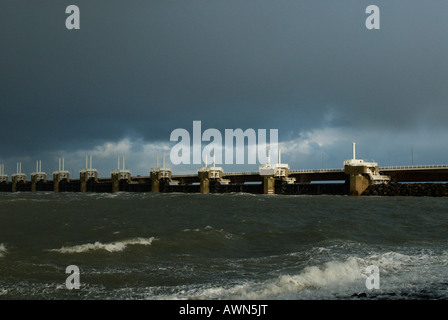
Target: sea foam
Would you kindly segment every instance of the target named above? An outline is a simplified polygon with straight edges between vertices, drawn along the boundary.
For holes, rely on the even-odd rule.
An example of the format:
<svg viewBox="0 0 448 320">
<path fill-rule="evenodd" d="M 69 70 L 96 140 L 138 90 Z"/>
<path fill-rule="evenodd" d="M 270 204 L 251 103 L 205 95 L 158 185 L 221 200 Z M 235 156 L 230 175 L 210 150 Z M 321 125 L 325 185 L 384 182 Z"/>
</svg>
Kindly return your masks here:
<svg viewBox="0 0 448 320">
<path fill-rule="evenodd" d="M 0 243 L 0 257 L 3 257 L 7 252 L 7 250 L 4 244 Z"/>
<path fill-rule="evenodd" d="M 48 251 L 52 251 L 62 253 L 81 253 L 91 251 L 100 250 L 104 250 L 110 252 L 120 252 L 126 249 L 130 245 L 144 245 L 146 246 L 151 245 L 154 240 L 157 240 L 153 237 L 148 238 L 135 238 L 109 243 L 104 244 L 100 242 L 90 243 L 72 246 L 70 247 L 63 247 L 59 249 L 52 249 Z"/>
</svg>

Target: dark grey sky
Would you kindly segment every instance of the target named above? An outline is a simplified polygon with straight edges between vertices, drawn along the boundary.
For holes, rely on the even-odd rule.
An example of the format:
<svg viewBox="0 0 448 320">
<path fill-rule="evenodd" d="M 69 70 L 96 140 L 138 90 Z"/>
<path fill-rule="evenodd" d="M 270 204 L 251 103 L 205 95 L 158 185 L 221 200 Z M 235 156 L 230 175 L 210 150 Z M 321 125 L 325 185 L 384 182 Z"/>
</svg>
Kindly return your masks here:
<svg viewBox="0 0 448 320">
<path fill-rule="evenodd" d="M 271 0 L 105 1 L 3 1 L 0 6 L 0 118 L 0 163 L 6 163 L 11 172 L 19 159 L 32 171 L 35 160 L 44 159 L 48 171 L 56 169 L 56 157 L 65 155 L 73 170 L 79 170 L 83 163 L 83 152 L 95 152 L 103 169 L 102 175 L 108 175 L 119 152 L 126 153 L 138 174 L 145 174 L 154 163 L 151 151 L 168 144 L 171 131 L 177 128 L 191 129 L 193 120 L 201 120 L 204 128 L 250 128 L 279 129 L 280 142 L 285 143 L 285 160 L 294 168 L 321 168 L 324 149 L 325 166 L 340 167 L 351 151 L 351 141 L 356 140 L 360 156 L 376 160 L 382 165 L 410 165 L 410 151 L 413 144 L 416 165 L 447 163 L 448 113 L 448 31 L 446 19 L 447 1 L 383 1 Z M 80 7 L 81 14 L 81 30 L 65 29 L 65 8 L 72 3 Z M 371 4 L 378 5 L 381 11 L 381 30 L 367 30 L 365 8 Z"/>
</svg>

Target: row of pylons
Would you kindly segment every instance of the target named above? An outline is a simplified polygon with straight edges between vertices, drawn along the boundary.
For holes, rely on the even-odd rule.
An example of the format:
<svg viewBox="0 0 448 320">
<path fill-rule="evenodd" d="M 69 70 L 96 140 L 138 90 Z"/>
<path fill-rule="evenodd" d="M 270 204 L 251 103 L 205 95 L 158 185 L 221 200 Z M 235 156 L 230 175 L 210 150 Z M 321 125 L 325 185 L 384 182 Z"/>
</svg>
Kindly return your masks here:
<svg viewBox="0 0 448 320">
<path fill-rule="evenodd" d="M 360 195 L 369 185 L 379 183 L 389 183 L 390 177 L 380 174 L 377 163 L 373 162 L 366 162 L 360 159 L 356 159 L 355 144 L 353 141 L 353 154 L 352 159 L 344 160 L 344 172 L 348 175 L 348 179 L 350 186 L 350 194 L 355 195 Z M 278 163 L 271 164 L 270 157 L 270 150 L 268 150 L 268 163 L 262 164 L 259 168 L 259 173 L 262 178 L 263 188 L 263 194 L 274 194 L 276 183 L 295 183 L 295 178 L 289 177 L 289 165 L 281 162 L 281 150 L 278 151 Z M 210 188 L 211 184 L 227 184 L 231 181 L 223 178 L 223 171 L 222 167 L 217 167 L 215 163 L 215 156 L 213 156 L 213 164 L 210 168 L 207 163 L 207 157 L 205 157 L 205 166 L 198 169 L 198 177 L 200 181 L 200 193 L 210 193 Z M 162 186 L 180 183 L 174 180 L 173 181 L 171 169 L 166 167 L 165 162 L 165 155 L 163 155 L 163 166 L 159 168 L 159 158 L 157 155 L 156 164 L 156 168 L 151 168 L 150 173 L 151 191 L 156 192 L 160 192 Z M 112 186 L 112 192 L 119 192 L 121 183 L 132 183 L 131 178 L 131 171 L 126 169 L 125 157 L 117 158 L 117 169 L 111 172 Z M 84 169 L 80 170 L 80 192 L 87 192 L 87 187 L 88 183 L 98 183 L 98 173 L 97 169 L 92 168 L 92 156 L 86 156 L 86 164 Z M 70 172 L 64 169 L 64 158 L 59 158 L 59 169 L 53 172 L 53 177 L 54 191 L 59 193 L 59 184 L 63 181 L 69 182 L 70 178 Z M 31 174 L 31 191 L 36 191 L 36 185 L 40 182 L 46 182 L 46 173 L 42 171 L 41 161 L 36 161 L 36 171 Z M 26 182 L 26 175 L 22 171 L 20 162 L 18 162 L 16 173 L 11 175 L 13 192 L 17 191 L 17 183 Z M 0 183 L 8 183 L 8 177 L 4 172 L 4 165 L 0 163 Z"/>
</svg>

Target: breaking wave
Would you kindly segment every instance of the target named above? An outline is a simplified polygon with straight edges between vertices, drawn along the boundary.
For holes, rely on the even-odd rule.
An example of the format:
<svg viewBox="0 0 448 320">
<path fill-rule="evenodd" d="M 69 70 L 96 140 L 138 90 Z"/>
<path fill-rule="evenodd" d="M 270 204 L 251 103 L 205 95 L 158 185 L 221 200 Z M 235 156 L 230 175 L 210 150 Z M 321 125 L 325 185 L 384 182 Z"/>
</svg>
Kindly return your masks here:
<svg viewBox="0 0 448 320">
<path fill-rule="evenodd" d="M 437 294 L 434 290 L 434 298 L 448 297 L 445 279 L 440 279 L 441 269 L 446 268 L 448 253 L 444 252 L 440 255 L 425 254 L 409 255 L 393 252 L 388 252 L 378 255 L 371 255 L 363 258 L 352 256 L 343 261 L 331 260 L 319 266 L 315 265 L 306 267 L 296 274 L 285 274 L 272 279 L 254 282 L 245 281 L 236 285 L 212 286 L 202 286 L 194 288 L 178 287 L 179 291 L 171 294 L 154 296 L 150 298 L 163 299 L 235 299 L 240 300 L 281 299 L 342 299 L 357 297 L 359 292 L 363 292 L 375 298 L 390 298 L 390 296 L 396 296 L 400 298 L 415 296 L 430 287 L 443 285 L 443 291 Z M 381 279 L 388 279 L 382 282 L 381 289 L 373 293 L 368 290 L 365 285 L 368 275 L 366 269 L 370 265 L 379 266 Z M 427 274 L 425 278 L 421 278 L 421 273 L 427 273 L 430 268 L 434 270 L 431 274 Z"/>
<path fill-rule="evenodd" d="M 154 240 L 157 240 L 153 237 L 148 238 L 136 238 L 120 241 L 109 243 L 104 244 L 100 242 L 91 243 L 79 245 L 68 247 L 63 247 L 59 249 L 52 249 L 48 251 L 52 251 L 62 253 L 81 253 L 90 251 L 103 250 L 110 252 L 120 252 L 126 249 L 130 245 L 142 245 L 146 246 L 151 245 Z"/>
</svg>

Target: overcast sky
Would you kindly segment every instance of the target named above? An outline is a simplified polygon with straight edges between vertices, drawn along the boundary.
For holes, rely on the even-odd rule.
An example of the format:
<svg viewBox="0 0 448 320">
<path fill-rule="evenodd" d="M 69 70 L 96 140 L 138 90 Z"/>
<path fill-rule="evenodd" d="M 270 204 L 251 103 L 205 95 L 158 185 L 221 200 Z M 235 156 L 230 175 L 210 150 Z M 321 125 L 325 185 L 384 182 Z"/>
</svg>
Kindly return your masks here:
<svg viewBox="0 0 448 320">
<path fill-rule="evenodd" d="M 448 2 L 444 0 L 418 1 L 404 0 L 384 1 L 338 0 L 240 0 L 26 1 L 10 1 L 0 3 L 0 163 L 4 163 L 7 175 L 15 172 L 17 160 L 22 162 L 22 170 L 29 175 L 35 168 L 35 160 L 42 160 L 42 169 L 48 173 L 57 169 L 58 157 L 65 157 L 65 167 L 76 177 L 84 166 L 86 154 L 93 154 L 93 165 L 106 177 L 116 168 L 117 156 L 125 156 L 127 165 L 134 175 L 148 175 L 150 168 L 155 166 L 156 154 L 169 153 L 171 147 L 170 134 L 175 128 L 184 128 L 191 132 L 194 119 L 202 121 L 202 128 L 231 129 L 278 129 L 283 161 L 293 169 L 341 168 L 344 160 L 351 157 L 351 142 L 357 141 L 357 157 L 377 161 L 380 166 L 448 163 L 448 33 L 447 22 Z M 365 28 L 366 6 L 376 4 L 380 10 L 380 31 Z M 80 8 L 80 30 L 67 30 L 65 8 L 73 3 Z M 259 165 L 226 165 L 225 171 L 256 171 Z M 195 173 L 199 165 L 171 166 L 174 173 Z"/>
</svg>

